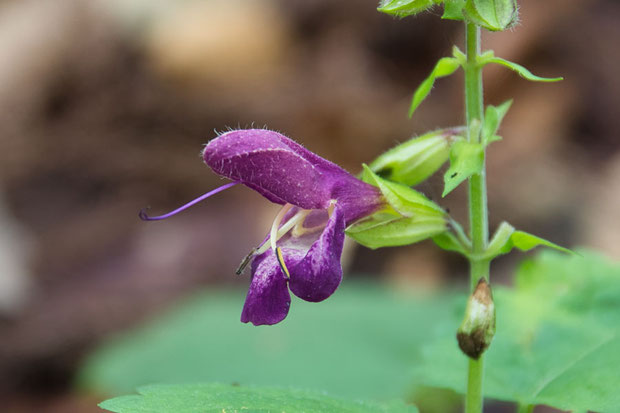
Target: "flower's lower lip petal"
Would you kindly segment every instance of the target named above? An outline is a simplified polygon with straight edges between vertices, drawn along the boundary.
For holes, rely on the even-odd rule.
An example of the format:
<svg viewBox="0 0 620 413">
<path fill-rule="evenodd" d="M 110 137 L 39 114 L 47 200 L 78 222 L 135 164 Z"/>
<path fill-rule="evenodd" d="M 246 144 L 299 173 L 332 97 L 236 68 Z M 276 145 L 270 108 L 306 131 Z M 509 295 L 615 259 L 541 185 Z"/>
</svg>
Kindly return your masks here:
<svg viewBox="0 0 620 413">
<path fill-rule="evenodd" d="M 342 279 L 342 269 L 340 261 L 344 240 L 345 218 L 342 209 L 336 206 L 321 236 L 313 243 L 305 257 L 296 265 L 290 268 L 291 277 L 289 284 L 291 291 L 297 296 L 307 301 L 318 302 L 328 298 L 338 287 Z"/>
<path fill-rule="evenodd" d="M 283 320 L 287 315 L 290 307 L 290 296 L 287 285 L 288 280 L 282 271 L 272 251 L 268 251 L 261 257 L 257 257 L 253 265 L 253 276 L 243 309 L 241 317 L 241 321 L 245 323 L 251 322 L 255 325 L 271 325 L 276 324 Z"/>
</svg>

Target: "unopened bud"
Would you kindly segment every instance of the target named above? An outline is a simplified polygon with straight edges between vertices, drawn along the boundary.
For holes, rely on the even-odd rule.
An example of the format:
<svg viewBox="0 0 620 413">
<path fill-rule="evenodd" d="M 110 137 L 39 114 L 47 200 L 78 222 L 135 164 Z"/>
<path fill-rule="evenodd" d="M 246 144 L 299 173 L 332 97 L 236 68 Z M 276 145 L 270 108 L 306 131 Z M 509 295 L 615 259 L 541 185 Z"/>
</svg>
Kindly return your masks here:
<svg viewBox="0 0 620 413">
<path fill-rule="evenodd" d="M 374 160 L 369 166 L 371 170 L 384 178 L 410 186 L 414 186 L 423 181 L 438 170 L 449 158 L 451 144 L 466 132 L 461 127 L 434 131 L 407 141 L 389 150 Z"/>
<path fill-rule="evenodd" d="M 467 0 L 463 12 L 468 20 L 490 31 L 502 31 L 512 26 L 517 22 L 518 16 L 518 10 L 516 0 Z"/>
<path fill-rule="evenodd" d="M 483 278 L 481 278 L 467 303 L 464 319 L 457 332 L 457 338 L 460 349 L 468 356 L 474 359 L 478 359 L 483 352 L 489 347 L 495 333 L 495 310 L 491 288 L 487 281 Z"/>
</svg>

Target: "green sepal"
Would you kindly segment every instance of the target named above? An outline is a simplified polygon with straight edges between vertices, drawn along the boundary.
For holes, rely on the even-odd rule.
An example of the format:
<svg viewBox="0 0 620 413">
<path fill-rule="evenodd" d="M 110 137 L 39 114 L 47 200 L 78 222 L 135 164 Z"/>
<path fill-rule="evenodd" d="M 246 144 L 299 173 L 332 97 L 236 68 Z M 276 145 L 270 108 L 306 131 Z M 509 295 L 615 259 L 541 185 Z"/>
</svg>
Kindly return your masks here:
<svg viewBox="0 0 620 413">
<path fill-rule="evenodd" d="M 553 82 L 562 81 L 564 77 L 558 77 L 550 78 L 542 77 L 535 75 L 530 71 L 524 67 L 518 64 L 499 57 L 495 57 L 492 51 L 486 52 L 479 57 L 479 64 L 483 66 L 489 63 L 499 64 L 508 68 L 514 71 L 524 78 L 531 81 L 542 82 Z"/>
<path fill-rule="evenodd" d="M 425 180 L 434 173 L 449 159 L 450 147 L 453 141 L 462 138 L 460 134 L 464 133 L 465 128 L 450 128 L 430 132 L 418 137 L 413 138 L 385 152 L 369 164 L 369 169 L 384 178 L 410 186 L 414 186 Z"/>
<path fill-rule="evenodd" d="M 417 14 L 426 10 L 435 4 L 439 3 L 441 1 L 429 0 L 382 0 L 377 10 L 380 12 L 401 17 L 405 17 Z"/>
<path fill-rule="evenodd" d="M 444 12 L 441 19 L 458 20 L 464 20 L 463 9 L 465 5 L 465 0 L 445 0 L 444 5 Z"/>
<path fill-rule="evenodd" d="M 467 0 L 463 11 L 467 20 L 491 31 L 501 31 L 513 25 L 517 20 L 517 7 L 516 0 Z"/>
<path fill-rule="evenodd" d="M 429 94 L 437 78 L 444 77 L 451 75 L 462 65 L 456 57 L 444 57 L 439 60 L 430 74 L 419 86 L 414 93 L 412 101 L 409 109 L 408 116 L 411 118 L 414 112 L 420 104 Z"/>
<path fill-rule="evenodd" d="M 433 237 L 432 238 L 433 242 L 439 247 L 444 250 L 449 251 L 457 252 L 465 256 L 469 256 L 469 252 L 466 248 L 454 234 L 448 231 L 446 231 Z"/>
<path fill-rule="evenodd" d="M 444 175 L 444 189 L 442 197 L 444 197 L 457 187 L 461 183 L 471 176 L 479 173 L 483 170 L 485 156 L 483 144 L 463 141 L 458 141 L 453 144 L 450 153 L 450 167 Z"/>
<path fill-rule="evenodd" d="M 389 207 L 372 215 L 365 219 L 354 224 L 347 228 L 346 234 L 361 244 L 372 249 L 389 246 L 407 245 L 433 237 L 447 230 L 447 221 L 445 211 L 422 194 L 407 186 L 384 179 L 373 172 L 365 163 L 362 176 L 363 180 L 379 188 L 388 203 Z"/>
<path fill-rule="evenodd" d="M 433 237 L 446 231 L 447 223 L 445 219 L 439 215 L 429 215 L 419 214 L 409 217 L 387 212 L 379 212 L 366 219 L 354 224 L 346 229 L 345 233 L 359 243 L 369 248 L 374 249 L 382 247 L 407 245 Z"/>
<path fill-rule="evenodd" d="M 525 252 L 539 246 L 543 246 L 558 250 L 570 254 L 574 254 L 574 252 L 542 238 L 523 231 L 516 230 L 513 226 L 506 222 L 502 222 L 499 226 L 489 244 L 484 256 L 488 259 L 492 259 L 500 255 L 506 254 L 515 248 Z"/>
<path fill-rule="evenodd" d="M 442 220 L 446 214 L 444 210 L 438 205 L 419 192 L 407 186 L 384 179 L 376 174 L 365 164 L 363 164 L 364 171 L 362 176 L 364 181 L 378 187 L 390 206 L 401 215 L 407 217 L 411 217 L 415 215 L 425 215 L 431 217 L 440 217 Z"/>
<path fill-rule="evenodd" d="M 512 104 L 512 100 L 509 100 L 496 107 L 491 105 L 487 106 L 485 113 L 484 122 L 482 129 L 482 141 L 485 145 L 485 146 L 502 138 L 496 135 L 496 134 L 503 119 Z"/>
</svg>

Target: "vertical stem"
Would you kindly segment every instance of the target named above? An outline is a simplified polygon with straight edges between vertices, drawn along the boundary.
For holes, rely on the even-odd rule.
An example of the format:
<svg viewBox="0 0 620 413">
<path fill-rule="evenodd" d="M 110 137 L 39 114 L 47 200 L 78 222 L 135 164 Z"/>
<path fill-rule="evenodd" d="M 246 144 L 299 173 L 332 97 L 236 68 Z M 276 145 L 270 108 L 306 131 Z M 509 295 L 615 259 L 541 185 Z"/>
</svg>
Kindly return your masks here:
<svg viewBox="0 0 620 413">
<path fill-rule="evenodd" d="M 483 121 L 483 100 L 482 71 L 476 60 L 480 53 L 480 27 L 472 23 L 466 23 L 466 49 L 467 63 L 465 67 L 465 96 L 467 125 L 469 126 L 473 120 Z M 482 172 L 472 176 L 469 180 L 469 217 L 473 256 L 479 256 L 486 250 L 488 239 L 488 220 L 486 182 L 486 170 L 484 166 Z M 483 355 L 477 360 L 469 359 L 467 390 L 465 408 L 465 413 L 481 413 L 483 405 L 482 383 L 484 367 Z M 489 261 L 472 258 L 470 262 L 470 276 L 472 291 L 481 277 L 489 278 Z M 480 137 L 468 135 L 468 141 L 473 142 L 479 142 Z"/>
</svg>

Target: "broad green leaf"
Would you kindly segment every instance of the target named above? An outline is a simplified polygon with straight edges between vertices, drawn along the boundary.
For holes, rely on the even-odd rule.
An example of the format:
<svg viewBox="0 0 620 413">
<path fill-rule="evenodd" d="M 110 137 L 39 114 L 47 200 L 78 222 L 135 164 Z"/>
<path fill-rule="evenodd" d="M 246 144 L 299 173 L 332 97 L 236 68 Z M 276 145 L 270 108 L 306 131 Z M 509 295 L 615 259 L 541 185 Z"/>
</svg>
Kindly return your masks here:
<svg viewBox="0 0 620 413">
<path fill-rule="evenodd" d="M 496 286 L 493 292 L 497 315 L 497 333 L 486 355 L 484 392 L 486 397 L 529 405 L 545 404 L 563 410 L 609 412 L 619 411 L 620 405 L 620 315 L 620 266 L 588 252 L 578 256 L 545 252 L 533 261 L 527 260 L 518 271 L 515 291 Z M 444 320 L 431 332 L 423 350 L 425 361 L 414 368 L 421 384 L 451 389 L 463 394 L 466 385 L 463 373 L 467 366 L 467 358 L 459 352 L 453 335 L 460 321 L 457 311 L 453 320 Z"/>
<path fill-rule="evenodd" d="M 488 105 L 485 113 L 484 122 L 482 130 L 482 139 L 486 146 L 487 145 L 492 142 L 498 140 L 499 137 L 496 134 L 503 119 L 512 104 L 512 100 L 508 100 L 499 106 Z"/>
<path fill-rule="evenodd" d="M 426 10 L 438 2 L 431 0 L 382 0 L 377 10 L 384 13 L 394 15 L 400 17 L 404 17 L 417 14 Z"/>
<path fill-rule="evenodd" d="M 523 231 L 516 230 L 513 226 L 506 222 L 502 222 L 490 242 L 485 257 L 491 259 L 499 255 L 509 253 L 514 247 L 525 252 L 539 246 L 544 246 L 558 250 L 566 253 L 573 254 L 571 250 L 560 246 L 544 239 Z"/>
<path fill-rule="evenodd" d="M 463 13 L 463 9 L 465 5 L 465 0 L 445 0 L 444 5 L 444 12 L 441 19 L 460 20 L 464 19 Z"/>
<path fill-rule="evenodd" d="M 443 217 L 439 216 L 415 215 L 411 217 L 407 217 L 384 214 L 375 214 L 375 215 L 351 226 L 346 231 L 347 235 L 366 247 L 374 249 L 383 247 L 407 245 L 414 243 L 433 237 L 446 231 L 447 227 L 447 222 Z"/>
<path fill-rule="evenodd" d="M 287 386 L 328 392 L 339 397 L 383 400 L 408 394 L 412 384 L 412 372 L 409 367 L 417 364 L 420 359 L 419 348 L 434 323 L 447 317 L 452 310 L 453 293 L 433 294 L 418 288 L 416 292 L 389 290 L 377 283 L 360 284 L 350 277 L 345 279 L 337 291 L 322 303 L 310 303 L 294 297 L 288 317 L 281 324 L 260 327 L 244 324 L 239 320 L 247 289 L 206 291 L 176 306 L 144 326 L 119 336 L 102 345 L 86 360 L 79 378 L 81 387 L 97 394 L 112 395 L 127 393 L 146 383 L 224 382 L 244 385 Z"/>
<path fill-rule="evenodd" d="M 205 413 L 240 412 L 244 411 L 281 413 L 292 412 L 321 413 L 326 412 L 361 413 L 416 413 L 417 409 L 399 402 L 383 405 L 377 403 L 350 401 L 332 397 L 324 393 L 295 389 L 264 387 L 251 387 L 211 383 L 209 384 L 160 385 L 145 386 L 138 389 L 139 394 L 119 397 L 102 402 L 99 406 L 103 409 L 118 413 Z"/>
<path fill-rule="evenodd" d="M 414 186 L 425 180 L 439 169 L 449 159 L 450 146 L 453 141 L 460 138 L 460 134 L 464 132 L 464 128 L 450 128 L 427 133 L 419 137 L 413 138 L 385 152 L 368 165 L 371 170 L 382 177 L 409 186 Z"/>
<path fill-rule="evenodd" d="M 444 77 L 451 75 L 460 67 L 460 62 L 455 57 L 443 57 L 436 64 L 430 75 L 422 82 L 415 92 L 410 106 L 408 114 L 411 118 L 414 112 L 420 104 L 429 94 L 437 78 Z"/>
<path fill-rule="evenodd" d="M 537 76 L 524 67 L 516 63 L 498 57 L 494 57 L 491 53 L 489 55 L 481 59 L 481 64 L 493 63 L 502 65 L 518 73 L 522 77 L 526 79 L 531 81 L 544 82 L 554 82 L 563 80 L 563 77 L 548 78 Z"/>
<path fill-rule="evenodd" d="M 442 196 L 445 196 L 453 190 L 461 183 L 471 176 L 482 171 L 484 164 L 484 146 L 481 144 L 461 141 L 453 143 L 450 154 L 450 167 L 444 175 L 444 190 Z"/>
<path fill-rule="evenodd" d="M 517 7 L 516 0 L 467 0 L 465 7 L 463 10 L 467 19 L 491 31 L 499 31 L 504 30 L 514 24 L 517 18 Z"/>
<path fill-rule="evenodd" d="M 407 186 L 384 179 L 373 172 L 367 165 L 363 164 L 364 172 L 364 179 L 371 184 L 378 187 L 392 208 L 405 217 L 424 215 L 433 218 L 441 218 L 445 215 L 445 211 L 435 203 L 419 192 Z"/>
</svg>

